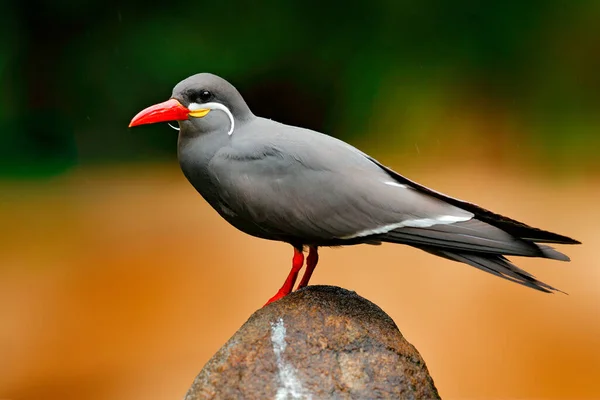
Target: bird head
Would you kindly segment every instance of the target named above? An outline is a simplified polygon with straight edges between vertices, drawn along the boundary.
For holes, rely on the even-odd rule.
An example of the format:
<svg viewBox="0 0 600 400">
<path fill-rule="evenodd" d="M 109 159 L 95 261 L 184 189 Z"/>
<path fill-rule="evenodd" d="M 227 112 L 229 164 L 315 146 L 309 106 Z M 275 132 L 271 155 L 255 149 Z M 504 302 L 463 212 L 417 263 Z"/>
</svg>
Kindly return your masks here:
<svg viewBox="0 0 600 400">
<path fill-rule="evenodd" d="M 152 123 L 178 121 L 180 129 L 203 133 L 218 130 L 225 130 L 230 136 L 235 128 L 236 124 L 248 119 L 252 115 L 244 100 L 235 87 L 220 77 L 207 73 L 202 73 L 191 76 L 176 85 L 169 100 L 149 107 L 141 111 L 131 120 L 129 127 Z"/>
</svg>

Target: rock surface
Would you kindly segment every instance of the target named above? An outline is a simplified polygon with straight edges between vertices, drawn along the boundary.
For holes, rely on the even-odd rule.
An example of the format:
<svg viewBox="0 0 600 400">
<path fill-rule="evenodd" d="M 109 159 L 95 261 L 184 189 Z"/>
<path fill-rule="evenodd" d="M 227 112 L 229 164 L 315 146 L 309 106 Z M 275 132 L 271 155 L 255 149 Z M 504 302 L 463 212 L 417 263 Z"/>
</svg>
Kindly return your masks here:
<svg viewBox="0 0 600 400">
<path fill-rule="evenodd" d="M 212 399 L 309 399 L 372 399 L 377 398 L 440 399 L 423 360 L 415 348 L 405 340 L 391 318 L 377 306 L 353 292 L 330 286 L 310 286 L 291 294 L 257 311 L 206 364 L 186 394 L 185 400 Z"/>
</svg>

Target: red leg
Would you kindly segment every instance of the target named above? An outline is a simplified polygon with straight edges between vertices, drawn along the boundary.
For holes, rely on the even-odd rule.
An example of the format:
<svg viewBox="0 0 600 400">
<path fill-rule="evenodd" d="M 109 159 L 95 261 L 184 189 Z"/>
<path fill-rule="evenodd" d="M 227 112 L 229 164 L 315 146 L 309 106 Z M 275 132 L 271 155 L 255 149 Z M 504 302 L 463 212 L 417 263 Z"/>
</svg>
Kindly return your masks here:
<svg viewBox="0 0 600 400">
<path fill-rule="evenodd" d="M 318 262 L 319 257 L 318 254 L 318 250 L 317 246 L 309 246 L 309 254 L 307 258 L 307 264 L 305 272 L 297 288 L 298 289 L 302 288 L 308 285 L 309 281 L 314 270 Z"/>
<path fill-rule="evenodd" d="M 298 274 L 304 263 L 304 256 L 302 251 L 294 247 L 294 255 L 292 261 L 292 267 L 288 276 L 286 280 L 281 288 L 271 299 L 269 299 L 265 306 L 273 302 L 282 298 L 291 292 L 296 281 Z"/>
</svg>

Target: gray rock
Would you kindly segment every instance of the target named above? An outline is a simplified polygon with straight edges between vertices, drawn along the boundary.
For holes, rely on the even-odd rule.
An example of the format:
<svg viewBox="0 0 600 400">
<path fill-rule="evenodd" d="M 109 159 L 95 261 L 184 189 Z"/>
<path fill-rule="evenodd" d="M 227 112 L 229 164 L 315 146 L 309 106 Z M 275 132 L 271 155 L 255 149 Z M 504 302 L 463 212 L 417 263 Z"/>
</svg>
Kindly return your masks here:
<svg viewBox="0 0 600 400">
<path fill-rule="evenodd" d="M 257 311 L 208 362 L 194 381 L 184 400 L 213 399 L 363 399 L 385 398 L 408 399 L 436 399 L 440 398 L 423 360 L 415 348 L 405 340 L 392 319 L 377 306 L 353 292 L 341 288 L 328 286 L 309 286 Z"/>
</svg>

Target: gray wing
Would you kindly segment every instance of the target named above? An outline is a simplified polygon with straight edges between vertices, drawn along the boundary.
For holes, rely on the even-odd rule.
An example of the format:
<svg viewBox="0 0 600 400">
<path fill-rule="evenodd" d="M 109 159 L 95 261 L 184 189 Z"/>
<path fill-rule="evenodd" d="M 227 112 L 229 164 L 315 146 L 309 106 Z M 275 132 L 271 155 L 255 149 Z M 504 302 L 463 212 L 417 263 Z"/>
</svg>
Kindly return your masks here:
<svg viewBox="0 0 600 400">
<path fill-rule="evenodd" d="M 209 173 L 218 188 L 221 201 L 233 212 L 240 221 L 260 228 L 265 234 L 281 238 L 297 238 L 307 244 L 349 240 L 368 241 L 370 236 L 381 234 L 403 226 L 425 226 L 435 222 L 446 223 L 470 220 L 473 214 L 400 183 L 350 145 L 325 135 L 303 129 L 278 125 L 278 130 L 259 131 L 260 141 L 237 131 L 232 146 L 220 150 L 209 164 Z"/>
<path fill-rule="evenodd" d="M 252 226 L 249 233 L 297 244 L 336 245 L 360 243 L 390 242 L 408 244 L 439 256 L 464 263 L 509 280 L 545 292 L 556 290 L 509 262 L 503 255 L 533 256 L 568 261 L 568 257 L 554 249 L 534 242 L 579 243 L 567 237 L 538 229 L 488 211 L 476 205 L 446 196 L 407 179 L 351 146 L 334 138 L 311 131 L 279 124 L 264 124 L 260 121 L 250 129 L 236 133 L 231 146 L 220 150 L 209 164 L 209 174 L 215 182 L 220 198 L 235 215 L 230 221 L 242 229 Z M 253 136 L 259 131 L 260 141 Z"/>
<path fill-rule="evenodd" d="M 223 149 L 210 161 L 209 170 L 220 191 L 220 197 L 239 219 L 262 230 L 264 234 L 282 240 L 296 239 L 306 244 L 343 244 L 347 242 L 362 242 L 385 241 L 408 244 L 423 248 L 429 246 L 453 250 L 488 252 L 499 254 L 537 256 L 557 258 L 559 253 L 542 249 L 534 243 L 510 234 L 499 228 L 477 219 L 475 213 L 453 205 L 407 182 L 403 182 L 363 153 L 348 144 L 326 135 L 307 130 L 274 123 L 262 124 L 258 124 L 244 132 L 236 132 L 232 146 Z"/>
</svg>

